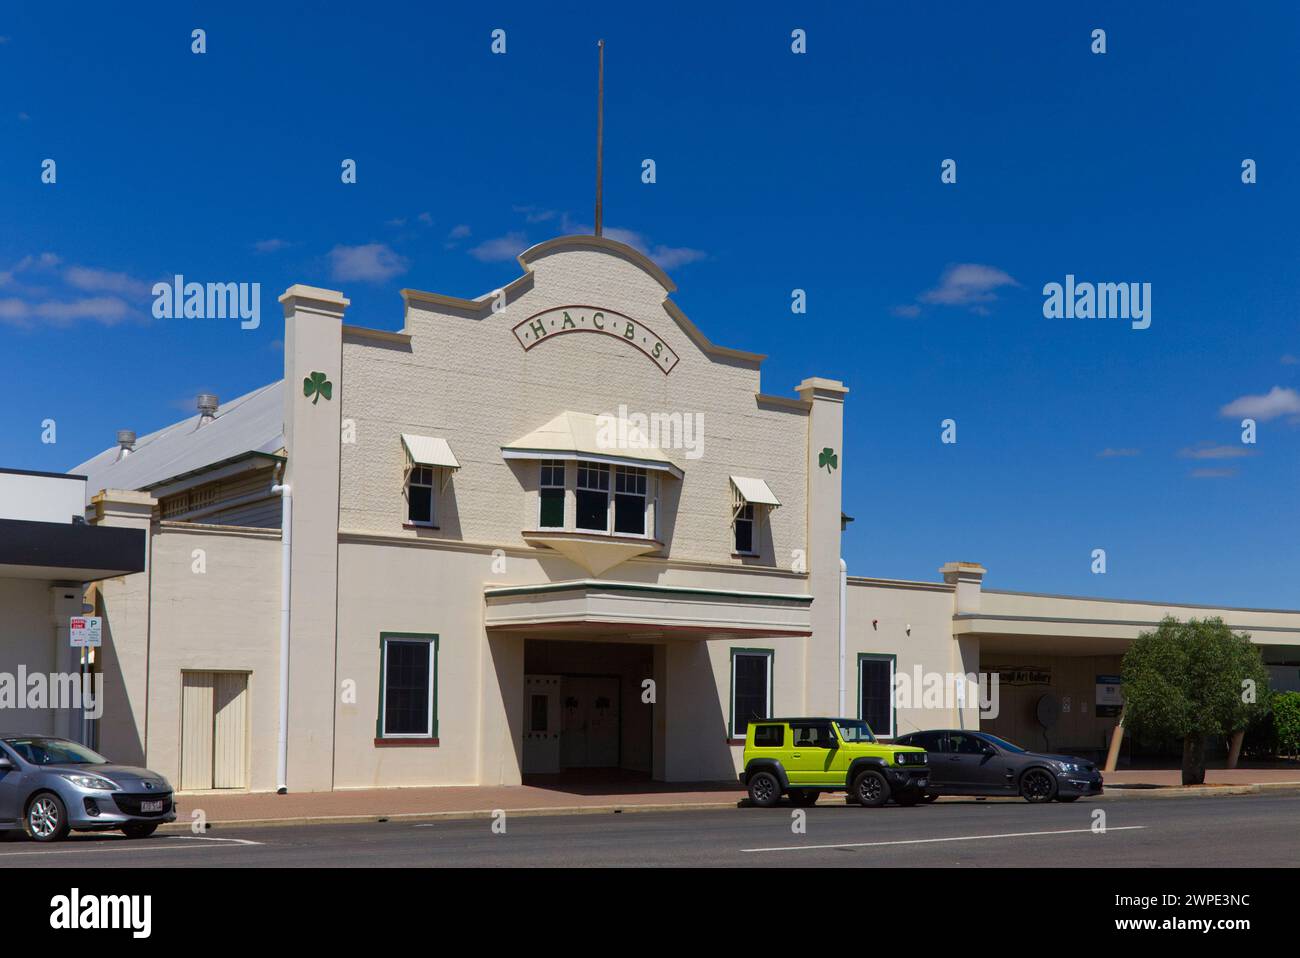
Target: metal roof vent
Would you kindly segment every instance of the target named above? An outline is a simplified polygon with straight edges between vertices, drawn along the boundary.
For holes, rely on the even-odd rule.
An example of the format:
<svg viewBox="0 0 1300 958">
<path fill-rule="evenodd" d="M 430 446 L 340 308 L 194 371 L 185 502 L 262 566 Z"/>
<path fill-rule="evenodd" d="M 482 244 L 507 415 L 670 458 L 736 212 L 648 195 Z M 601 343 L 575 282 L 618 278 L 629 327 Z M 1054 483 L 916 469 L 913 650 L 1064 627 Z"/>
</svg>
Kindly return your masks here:
<svg viewBox="0 0 1300 958">
<path fill-rule="evenodd" d="M 198 426 L 202 426 L 213 420 L 216 416 L 219 405 L 219 401 L 216 395 L 203 393 L 197 396 L 197 408 L 200 416 Z"/>
<path fill-rule="evenodd" d="M 136 431 L 128 429 L 126 430 L 118 430 L 116 436 L 119 447 L 119 451 L 115 461 L 119 461 L 127 457 L 133 450 L 137 438 Z"/>
</svg>

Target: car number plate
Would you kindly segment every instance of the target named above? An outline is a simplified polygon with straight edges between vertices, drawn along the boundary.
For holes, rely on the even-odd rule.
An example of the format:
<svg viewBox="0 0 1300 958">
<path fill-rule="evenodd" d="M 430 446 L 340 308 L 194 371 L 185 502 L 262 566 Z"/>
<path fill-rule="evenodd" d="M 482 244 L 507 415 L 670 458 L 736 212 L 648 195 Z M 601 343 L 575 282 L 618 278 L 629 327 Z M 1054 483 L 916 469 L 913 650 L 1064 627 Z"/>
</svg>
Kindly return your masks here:
<svg viewBox="0 0 1300 958">
<path fill-rule="evenodd" d="M 165 804 L 163 800 L 154 800 L 152 801 L 141 801 L 141 812 L 161 812 Z"/>
</svg>

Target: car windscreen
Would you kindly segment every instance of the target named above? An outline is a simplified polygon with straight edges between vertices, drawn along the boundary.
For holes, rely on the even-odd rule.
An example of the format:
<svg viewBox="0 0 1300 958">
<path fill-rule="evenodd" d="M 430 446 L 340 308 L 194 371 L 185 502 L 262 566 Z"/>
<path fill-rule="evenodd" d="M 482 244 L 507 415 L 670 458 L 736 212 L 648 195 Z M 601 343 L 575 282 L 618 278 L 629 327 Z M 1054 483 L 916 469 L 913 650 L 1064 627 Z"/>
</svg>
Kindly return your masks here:
<svg viewBox="0 0 1300 958">
<path fill-rule="evenodd" d="M 837 721 L 836 724 L 839 729 L 841 737 L 845 742 L 852 743 L 875 742 L 876 740 L 867 723 L 862 721 Z"/>
<path fill-rule="evenodd" d="M 87 747 L 72 741 L 54 738 L 29 737 L 4 739 L 5 744 L 16 752 L 26 761 L 35 765 L 70 764 L 107 764 L 108 760 Z"/>
<path fill-rule="evenodd" d="M 993 735 L 986 733 L 981 733 L 983 738 L 1003 750 L 1014 753 L 1027 753 L 1026 749 Z"/>
</svg>

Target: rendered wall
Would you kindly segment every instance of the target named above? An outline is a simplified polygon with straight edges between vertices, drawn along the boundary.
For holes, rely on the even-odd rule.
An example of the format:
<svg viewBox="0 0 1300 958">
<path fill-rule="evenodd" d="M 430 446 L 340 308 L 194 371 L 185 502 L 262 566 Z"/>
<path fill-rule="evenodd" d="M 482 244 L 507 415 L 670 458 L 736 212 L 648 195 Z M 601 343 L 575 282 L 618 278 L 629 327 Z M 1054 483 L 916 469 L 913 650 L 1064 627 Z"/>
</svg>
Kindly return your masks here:
<svg viewBox="0 0 1300 958">
<path fill-rule="evenodd" d="M 248 689 L 251 791 L 274 790 L 278 725 L 279 605 L 280 542 L 278 533 L 220 527 L 186 529 L 173 525 L 159 528 L 153 538 L 151 636 L 149 662 L 149 742 L 147 765 L 180 787 L 182 670 L 249 672 Z"/>
<path fill-rule="evenodd" d="M 502 461 L 501 447 L 536 429 L 564 410 L 615 415 L 624 404 L 629 413 L 701 413 L 704 422 L 702 458 L 687 459 L 684 450 L 665 450 L 686 473 L 685 481 L 664 480 L 660 524 L 671 557 L 740 564 L 755 560 L 732 559 L 730 474 L 765 478 L 783 505 L 772 513 L 768 561 L 789 569 L 795 549 L 805 549 L 806 445 L 807 414 L 803 410 L 760 404 L 754 397 L 761 387 L 756 363 L 706 356 L 663 308 L 664 289 L 642 269 L 606 251 L 559 252 L 536 261 L 534 285 L 498 313 L 474 318 L 413 301 L 405 319 L 411 347 L 344 340 L 344 417 L 356 423 L 356 443 L 343 445 L 340 524 L 346 530 L 402 533 L 403 432 L 446 438 L 462 466 L 438 502 L 440 531 L 405 531 L 404 535 L 521 545 L 521 531 L 537 527 L 534 464 Z M 613 337 L 591 333 L 556 336 L 525 352 L 510 331 L 515 324 L 542 310 L 582 302 L 623 313 L 648 326 L 682 358 L 667 376 L 641 352 Z"/>
</svg>

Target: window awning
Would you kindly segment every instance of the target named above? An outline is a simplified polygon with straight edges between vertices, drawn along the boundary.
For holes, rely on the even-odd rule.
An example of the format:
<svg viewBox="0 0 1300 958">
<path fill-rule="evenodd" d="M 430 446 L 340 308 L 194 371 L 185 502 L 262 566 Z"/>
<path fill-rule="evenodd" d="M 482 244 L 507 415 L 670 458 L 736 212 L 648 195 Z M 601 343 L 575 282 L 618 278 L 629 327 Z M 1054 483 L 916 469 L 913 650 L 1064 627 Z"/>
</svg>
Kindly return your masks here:
<svg viewBox="0 0 1300 958">
<path fill-rule="evenodd" d="M 683 472 L 652 440 L 638 423 L 614 416 L 602 416 L 566 411 L 532 432 L 500 448 L 504 459 L 531 459 L 581 460 L 637 467 L 669 473 L 676 478 L 682 478 Z"/>
<path fill-rule="evenodd" d="M 763 479 L 743 477 L 732 475 L 730 479 L 736 493 L 746 503 L 757 505 L 764 505 L 774 508 L 779 507 L 780 503 Z"/>
<path fill-rule="evenodd" d="M 445 439 L 407 434 L 402 434 L 402 441 L 412 465 L 433 467 L 454 470 L 460 469 L 460 465 Z"/>
</svg>

